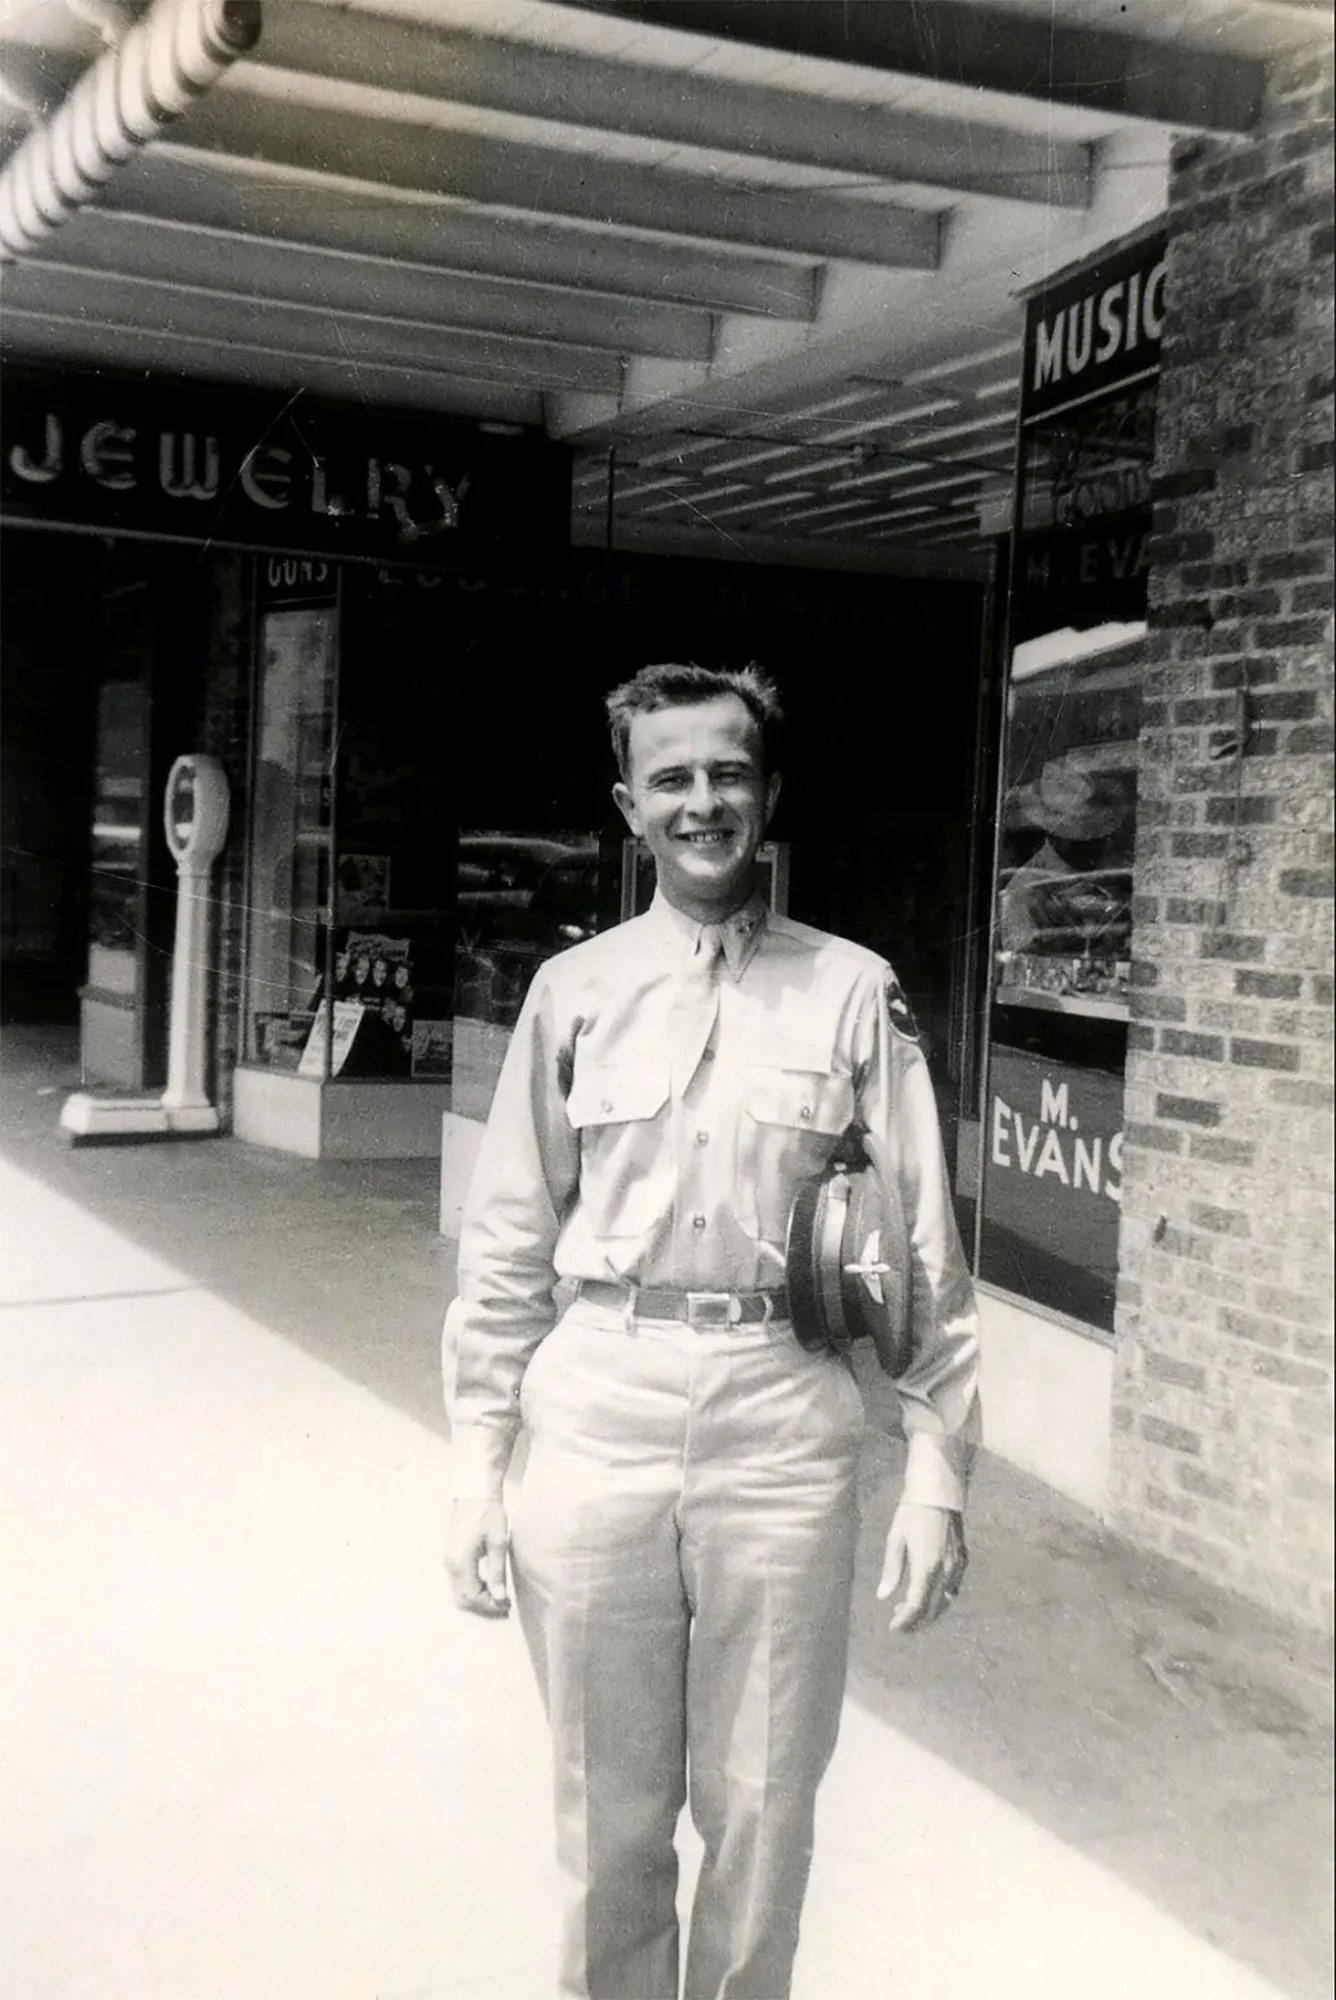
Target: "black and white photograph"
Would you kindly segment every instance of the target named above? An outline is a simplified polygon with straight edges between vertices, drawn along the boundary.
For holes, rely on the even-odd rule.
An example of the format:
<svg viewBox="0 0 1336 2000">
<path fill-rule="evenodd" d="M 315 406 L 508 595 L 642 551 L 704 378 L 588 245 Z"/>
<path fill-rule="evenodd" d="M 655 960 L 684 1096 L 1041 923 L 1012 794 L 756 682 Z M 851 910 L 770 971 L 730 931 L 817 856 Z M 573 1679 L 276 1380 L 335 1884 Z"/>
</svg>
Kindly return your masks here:
<svg viewBox="0 0 1336 2000">
<path fill-rule="evenodd" d="M 0 0 L 0 1710 L 5 1718 L 0 1997 L 55 2000 L 1329 2000 L 1336 1980 L 1333 1203 L 1334 460 L 1333 9 L 1329 0 Z"/>
</svg>

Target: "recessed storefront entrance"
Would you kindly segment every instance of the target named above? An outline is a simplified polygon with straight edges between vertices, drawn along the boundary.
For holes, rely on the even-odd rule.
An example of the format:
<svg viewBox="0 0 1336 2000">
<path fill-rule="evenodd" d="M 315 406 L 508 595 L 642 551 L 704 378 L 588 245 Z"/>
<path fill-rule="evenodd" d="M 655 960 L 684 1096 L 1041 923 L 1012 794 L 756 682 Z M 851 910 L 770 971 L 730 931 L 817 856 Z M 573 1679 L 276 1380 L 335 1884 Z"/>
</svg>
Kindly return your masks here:
<svg viewBox="0 0 1336 2000">
<path fill-rule="evenodd" d="M 167 1005 L 176 880 L 162 828 L 162 789 L 171 761 L 195 725 L 207 647 L 210 558 L 200 551 L 120 539 L 11 529 L 6 533 L 3 618 L 4 1005 L 9 1022 L 81 1022 L 82 1073 L 88 1084 L 135 1092 L 160 1087 L 165 1077 Z"/>
</svg>

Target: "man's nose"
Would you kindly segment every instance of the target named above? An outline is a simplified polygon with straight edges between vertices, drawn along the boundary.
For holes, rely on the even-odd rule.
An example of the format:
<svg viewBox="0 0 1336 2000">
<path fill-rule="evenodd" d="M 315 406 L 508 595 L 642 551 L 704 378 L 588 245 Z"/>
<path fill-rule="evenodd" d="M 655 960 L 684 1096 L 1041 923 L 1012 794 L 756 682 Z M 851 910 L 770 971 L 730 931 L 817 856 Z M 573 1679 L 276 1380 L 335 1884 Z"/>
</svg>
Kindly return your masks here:
<svg viewBox="0 0 1336 2000">
<path fill-rule="evenodd" d="M 701 771 L 694 774 L 685 802 L 688 810 L 698 816 L 711 816 L 717 811 L 719 803 L 717 790 L 709 773 Z"/>
</svg>

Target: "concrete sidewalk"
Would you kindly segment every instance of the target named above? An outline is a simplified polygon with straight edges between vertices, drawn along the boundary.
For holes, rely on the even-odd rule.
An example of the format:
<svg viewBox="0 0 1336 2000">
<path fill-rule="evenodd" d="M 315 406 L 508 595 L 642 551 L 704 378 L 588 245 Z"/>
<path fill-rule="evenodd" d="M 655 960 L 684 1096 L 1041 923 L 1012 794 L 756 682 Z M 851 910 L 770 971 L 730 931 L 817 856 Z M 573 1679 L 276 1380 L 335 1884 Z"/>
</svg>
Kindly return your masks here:
<svg viewBox="0 0 1336 2000">
<path fill-rule="evenodd" d="M 0 1631 L 7 1719 L 0 1840 L 0 1995 L 25 2000 L 551 2000 L 554 1914 L 544 1728 L 517 1630 L 463 1620 L 447 1608 L 439 1552 L 449 1449 L 438 1405 L 436 1342 L 452 1261 L 435 1228 L 435 1172 L 423 1164 L 313 1165 L 226 1142 L 68 1150 L 54 1130 L 68 1055 L 58 1041 L 8 1029 L 0 1157 Z M 892 1484 L 893 1447 L 874 1439 L 866 1456 L 863 1568 L 846 1727 L 825 1789 L 796 1999 L 1024 2000 L 1319 2000 L 1330 1993 L 1331 1697 L 1327 1649 L 1103 1535 L 1093 1520 L 985 1455 L 973 1512 L 971 1585 L 949 1623 L 907 1643 L 887 1640 L 871 1595 Z"/>
</svg>

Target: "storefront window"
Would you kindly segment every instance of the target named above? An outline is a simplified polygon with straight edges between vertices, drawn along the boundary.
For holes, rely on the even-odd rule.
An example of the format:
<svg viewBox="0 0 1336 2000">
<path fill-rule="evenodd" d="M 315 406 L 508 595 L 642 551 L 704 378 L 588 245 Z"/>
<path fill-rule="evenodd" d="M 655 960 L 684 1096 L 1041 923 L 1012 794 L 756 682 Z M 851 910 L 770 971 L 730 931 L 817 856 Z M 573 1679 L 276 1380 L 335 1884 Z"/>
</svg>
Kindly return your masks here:
<svg viewBox="0 0 1336 2000">
<path fill-rule="evenodd" d="M 1129 970 L 1132 847 L 1136 804 L 1136 748 L 1141 692 L 1141 645 L 1130 629 L 1114 626 L 1092 634 L 1066 635 L 1066 645 L 1032 641 L 1015 650 L 1009 696 L 1001 815 L 996 938 L 996 1000 L 1003 1006 L 1047 1007 L 1075 1014 L 1105 1011 L 1100 1003 L 1111 1002 L 1119 1013 L 1126 998 Z"/>
<path fill-rule="evenodd" d="M 1163 239 L 1151 233 L 1062 278 L 1028 304 L 1008 607 L 1009 656 L 1002 741 L 977 1243 L 979 1276 L 1026 1301 L 1106 1333 L 1113 1329 L 1123 1149 L 1123 1091 L 1130 982 L 1132 881 L 1156 398 L 1165 268 Z"/>
<path fill-rule="evenodd" d="M 482 1119 L 487 1114 L 510 1035 L 535 971 L 549 956 L 594 934 L 599 926 L 600 839 L 597 832 L 530 833 L 475 829 L 461 833 L 458 850 L 457 924 L 452 1109 L 463 1116 Z"/>
<path fill-rule="evenodd" d="M 327 1031 L 316 1024 L 324 979 L 332 838 L 332 758 L 337 650 L 337 605 L 332 602 L 268 607 L 261 614 L 254 779 L 248 955 L 249 1010 L 248 1059 L 272 1068 L 324 1075 Z"/>
<path fill-rule="evenodd" d="M 430 633 L 413 644 L 368 620 L 366 584 L 338 577 L 334 564 L 268 564 L 261 579 L 260 653 L 253 808 L 248 1061 L 317 1081 L 446 1082 L 450 1075 L 452 1035 L 454 825 L 443 766 L 459 725 Z"/>
<path fill-rule="evenodd" d="M 149 788 L 149 693 L 146 680 L 106 681 L 98 691 L 96 768 L 92 831 L 88 985 L 105 993 L 139 999 L 141 957 L 145 927 L 143 905 L 147 867 Z"/>
<path fill-rule="evenodd" d="M 604 693 L 646 659 L 690 657 L 708 631 L 708 657 L 730 665 L 761 656 L 782 683 L 798 755 L 762 863 L 767 900 L 802 917 L 861 939 L 898 963 L 949 1090 L 952 1046 L 944 1030 L 956 935 L 969 924 L 960 902 L 970 765 L 960 747 L 972 722 L 978 595 L 955 588 L 799 573 L 766 587 L 721 565 L 582 555 L 558 564 L 415 573 L 346 563 L 290 558 L 257 564 L 261 600 L 247 1062 L 337 1084 L 361 1077 L 444 1084 L 442 1108 L 478 1120 L 488 1113 L 503 1055 L 534 972 L 547 958 L 646 906 L 654 884 L 648 852 L 636 849 L 612 800 Z M 928 676 L 914 736 L 849 730 L 848 715 L 876 708 L 890 644 L 925 660 L 946 645 L 953 671 Z M 847 658 L 848 706 L 833 705 L 817 667 L 834 634 Z M 311 716 L 303 749 L 297 714 Z"/>
<path fill-rule="evenodd" d="M 1141 642 L 1128 627 L 1111 626 L 1092 633 L 1056 635 L 1016 648 L 1004 746 L 979 1273 L 1009 1291 L 1105 1330 L 1112 1327 L 1122 1163 L 1122 1109 L 1130 940 L 1131 868 L 1136 796 L 1136 742 L 1141 694 Z"/>
</svg>

